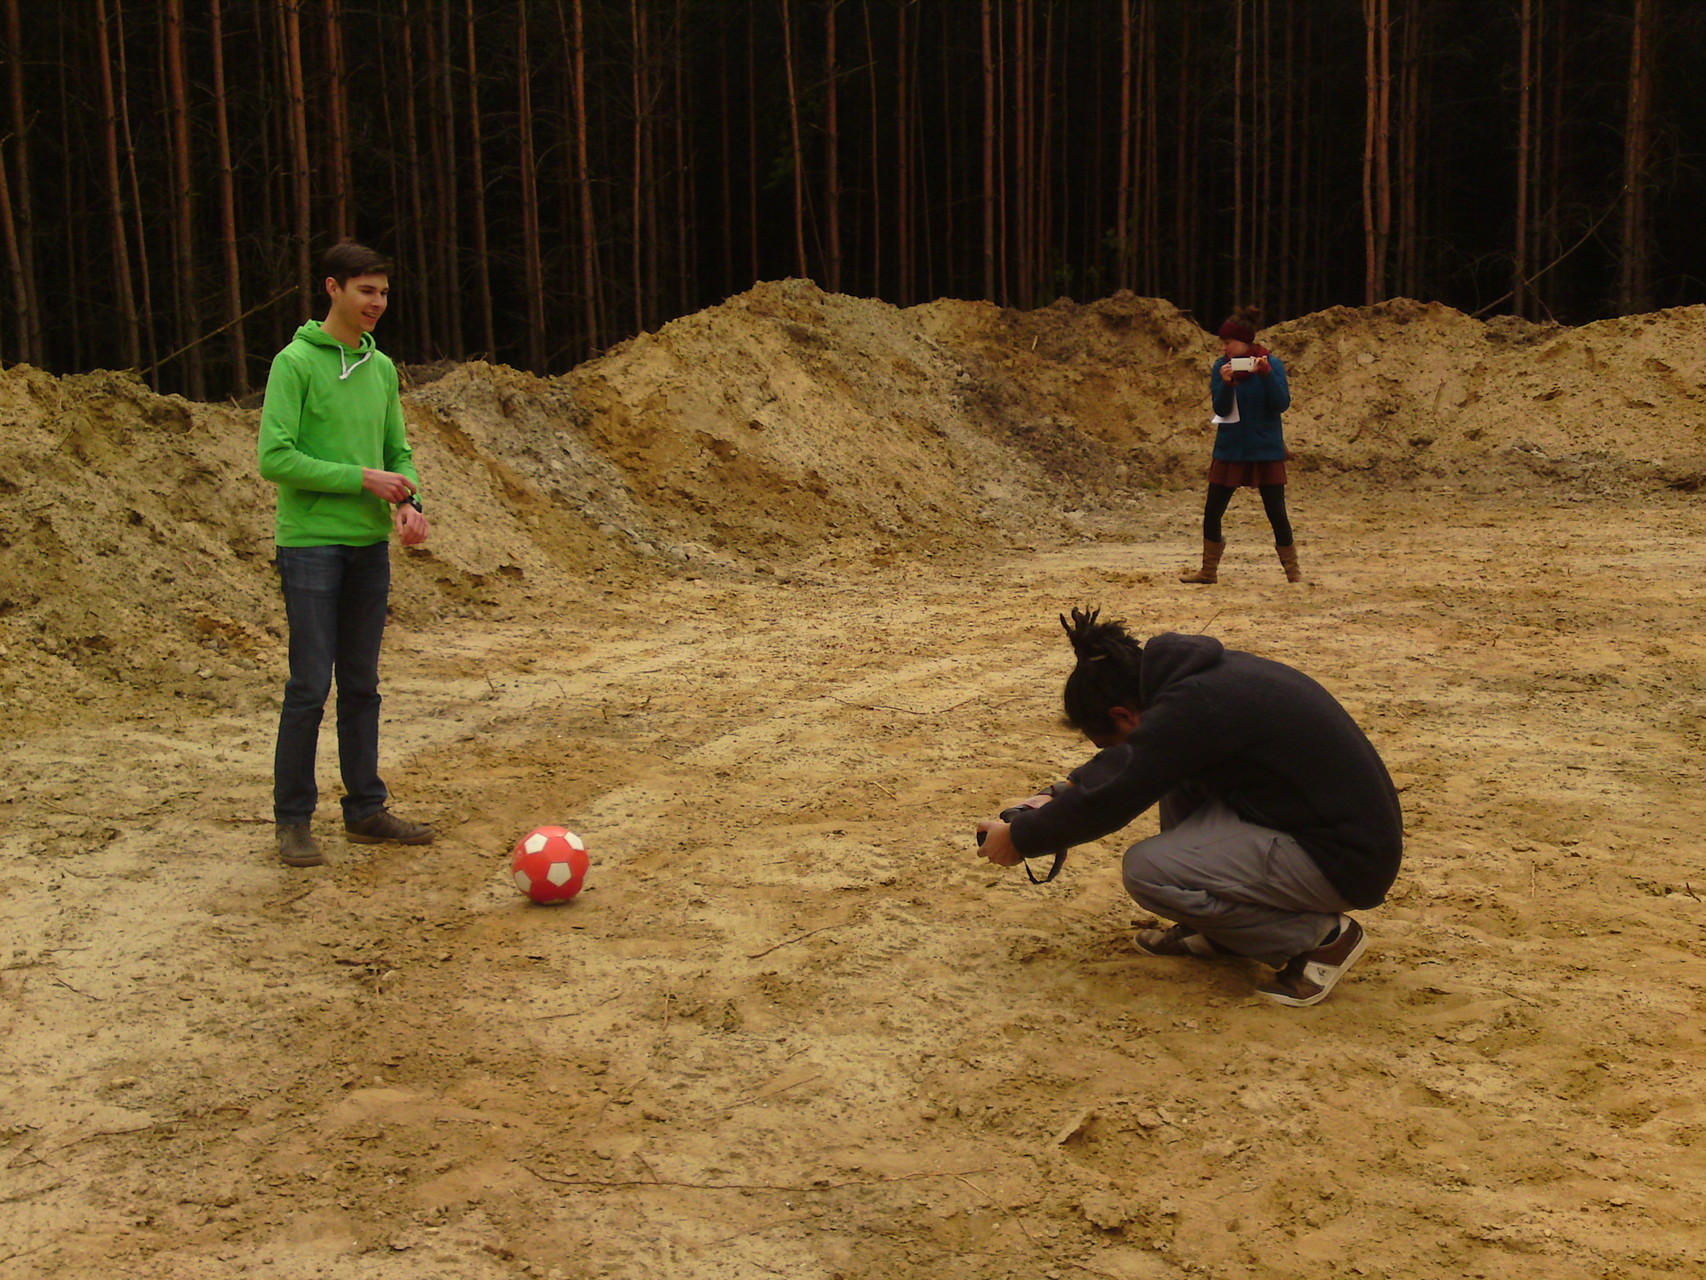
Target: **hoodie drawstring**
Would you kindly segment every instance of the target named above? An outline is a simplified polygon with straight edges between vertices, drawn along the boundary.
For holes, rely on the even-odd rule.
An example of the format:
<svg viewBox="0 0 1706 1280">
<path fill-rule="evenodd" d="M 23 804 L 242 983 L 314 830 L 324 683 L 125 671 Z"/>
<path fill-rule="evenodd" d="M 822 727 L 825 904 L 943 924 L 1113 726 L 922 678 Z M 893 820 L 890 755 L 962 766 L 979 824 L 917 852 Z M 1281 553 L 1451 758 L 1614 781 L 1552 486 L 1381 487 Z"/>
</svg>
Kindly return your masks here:
<svg viewBox="0 0 1706 1280">
<path fill-rule="evenodd" d="M 351 374 L 370 358 L 373 353 L 373 347 L 365 352 L 353 365 L 348 362 L 347 351 L 340 342 L 340 361 L 342 370 L 339 376 L 340 381 L 347 380 Z"/>
</svg>

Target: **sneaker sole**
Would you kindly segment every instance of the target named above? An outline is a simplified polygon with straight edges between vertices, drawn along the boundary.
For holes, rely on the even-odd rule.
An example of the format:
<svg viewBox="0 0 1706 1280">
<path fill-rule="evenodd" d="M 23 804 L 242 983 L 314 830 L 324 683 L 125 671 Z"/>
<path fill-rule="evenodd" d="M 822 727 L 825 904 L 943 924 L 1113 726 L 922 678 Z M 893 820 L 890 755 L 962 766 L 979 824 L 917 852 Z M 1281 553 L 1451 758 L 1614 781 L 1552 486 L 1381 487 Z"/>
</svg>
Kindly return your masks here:
<svg viewBox="0 0 1706 1280">
<path fill-rule="evenodd" d="M 1307 997 L 1297 997 L 1263 987 L 1260 992 L 1273 1002 L 1289 1007 L 1310 1007 L 1323 1001 L 1366 950 L 1368 943 L 1368 933 L 1364 931 L 1349 955 L 1343 962 L 1332 967 L 1315 963 L 1305 964 L 1304 977 L 1322 988 L 1319 992 Z"/>
</svg>

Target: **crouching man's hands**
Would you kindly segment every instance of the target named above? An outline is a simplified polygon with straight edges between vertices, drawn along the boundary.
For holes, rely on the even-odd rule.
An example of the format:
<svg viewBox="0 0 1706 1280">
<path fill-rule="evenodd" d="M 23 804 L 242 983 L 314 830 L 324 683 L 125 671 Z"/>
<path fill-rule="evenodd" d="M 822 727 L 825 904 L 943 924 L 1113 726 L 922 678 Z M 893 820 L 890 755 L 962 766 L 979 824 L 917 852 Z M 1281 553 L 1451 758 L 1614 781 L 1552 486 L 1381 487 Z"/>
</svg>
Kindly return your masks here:
<svg viewBox="0 0 1706 1280">
<path fill-rule="evenodd" d="M 985 820 L 977 824 L 979 855 L 996 865 L 1006 867 L 1016 865 L 1024 859 L 1012 843 L 1009 824 L 998 820 Z"/>
</svg>

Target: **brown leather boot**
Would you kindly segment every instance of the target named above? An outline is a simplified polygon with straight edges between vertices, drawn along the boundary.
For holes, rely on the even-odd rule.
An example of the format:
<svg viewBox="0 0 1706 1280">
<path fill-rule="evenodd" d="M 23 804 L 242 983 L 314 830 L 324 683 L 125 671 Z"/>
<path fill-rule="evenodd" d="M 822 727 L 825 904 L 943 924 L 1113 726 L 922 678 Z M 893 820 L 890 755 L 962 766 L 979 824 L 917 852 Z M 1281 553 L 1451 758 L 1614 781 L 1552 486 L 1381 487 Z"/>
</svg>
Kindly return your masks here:
<svg viewBox="0 0 1706 1280">
<path fill-rule="evenodd" d="M 325 860 L 321 847 L 311 833 L 310 823 L 303 822 L 277 822 L 276 831 L 280 859 L 286 866 L 303 867 L 324 865 Z"/>
<path fill-rule="evenodd" d="M 1305 581 L 1298 560 L 1296 543 L 1288 545 L 1276 547 L 1276 553 L 1284 569 L 1287 581 L 1291 583 L 1297 583 Z"/>
<path fill-rule="evenodd" d="M 1217 542 L 1204 539 L 1203 544 L 1201 569 L 1195 570 L 1184 570 L 1180 572 L 1178 580 L 1182 583 L 1213 584 L 1217 582 L 1217 569 L 1226 545 L 1224 541 Z"/>
<path fill-rule="evenodd" d="M 422 845 L 432 843 L 435 833 L 430 826 L 402 819 L 382 808 L 373 814 L 354 822 L 345 821 L 346 839 L 358 843 L 396 843 L 408 845 Z"/>
</svg>

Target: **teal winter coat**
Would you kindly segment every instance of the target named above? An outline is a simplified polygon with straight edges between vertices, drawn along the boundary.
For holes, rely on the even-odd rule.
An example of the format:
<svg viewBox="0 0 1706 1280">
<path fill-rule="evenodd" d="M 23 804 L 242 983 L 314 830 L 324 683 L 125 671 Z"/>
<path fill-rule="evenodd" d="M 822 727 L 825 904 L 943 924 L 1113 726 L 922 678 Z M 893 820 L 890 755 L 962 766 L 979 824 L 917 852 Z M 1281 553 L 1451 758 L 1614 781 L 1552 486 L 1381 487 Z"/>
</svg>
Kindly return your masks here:
<svg viewBox="0 0 1706 1280">
<path fill-rule="evenodd" d="M 1221 356 L 1211 365 L 1210 388 L 1214 413 L 1219 417 L 1230 416 L 1236 403 L 1239 421 L 1219 424 L 1212 456 L 1216 460 L 1247 462 L 1284 460 L 1287 456 L 1281 416 L 1291 403 L 1284 363 L 1270 353 L 1268 374 L 1253 374 L 1238 383 L 1226 383 L 1220 375 L 1228 357 Z"/>
</svg>

